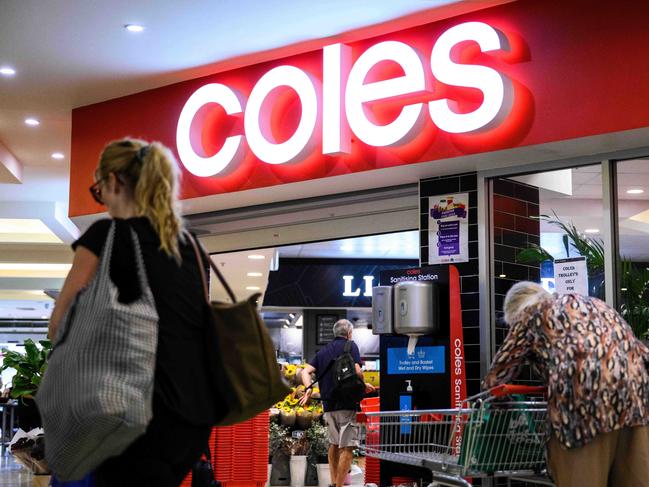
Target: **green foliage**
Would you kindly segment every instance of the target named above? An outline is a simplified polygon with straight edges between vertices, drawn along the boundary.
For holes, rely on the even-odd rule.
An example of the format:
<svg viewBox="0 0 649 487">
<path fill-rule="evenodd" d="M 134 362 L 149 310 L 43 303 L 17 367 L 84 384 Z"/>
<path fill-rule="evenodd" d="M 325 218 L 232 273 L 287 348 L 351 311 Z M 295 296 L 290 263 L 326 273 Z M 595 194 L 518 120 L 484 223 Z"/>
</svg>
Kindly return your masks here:
<svg viewBox="0 0 649 487">
<path fill-rule="evenodd" d="M 560 220 L 557 215 L 553 212 L 554 218 L 547 215 L 540 215 L 540 219 L 560 228 L 564 232 L 563 243 L 566 250 L 566 254 L 569 258 L 571 247 L 577 250 L 578 255 L 586 257 L 589 275 L 594 275 L 603 270 L 605 259 L 603 241 L 587 237 L 581 234 L 573 223 L 566 223 Z"/>
<path fill-rule="evenodd" d="M 539 215 L 539 219 L 557 227 L 564 232 L 563 238 L 563 242 L 568 258 L 576 250 L 578 255 L 586 257 L 587 261 L 588 271 L 591 276 L 603 271 L 605 258 L 604 253 L 604 246 L 601 240 L 590 238 L 585 236 L 580 233 L 574 224 L 564 222 L 553 212 L 553 216 L 545 215 Z M 537 265 L 544 261 L 549 260 L 554 261 L 553 256 L 539 245 L 531 244 L 527 249 L 523 249 L 517 256 L 518 261 L 525 264 Z"/>
<path fill-rule="evenodd" d="M 289 433 L 288 428 L 281 426 L 275 422 L 271 422 L 269 429 L 269 453 L 272 457 L 277 451 L 287 451 L 289 447 Z"/>
<path fill-rule="evenodd" d="M 309 442 L 312 454 L 318 457 L 322 457 L 327 456 L 329 445 L 327 427 L 323 425 L 320 421 L 314 421 L 311 427 L 306 431 L 306 435 Z"/>
<path fill-rule="evenodd" d="M 649 333 L 649 270 L 635 266 L 628 260 L 621 257 L 621 274 L 620 278 L 622 303 L 620 307 L 620 314 L 629 324 L 637 337 L 647 337 Z M 561 221 L 554 211 L 553 216 L 541 215 L 539 219 L 560 228 L 564 232 L 563 243 L 566 250 L 566 255 L 570 257 L 572 249 L 576 250 L 579 256 L 586 257 L 589 276 L 593 277 L 604 272 L 605 261 L 604 246 L 601 240 L 587 237 L 579 233 L 575 225 Z M 553 256 L 539 245 L 533 244 L 518 253 L 516 261 L 530 265 L 538 265 L 547 260 L 554 261 Z M 603 292 L 603 284 L 601 288 L 595 290 L 598 294 Z"/>
<path fill-rule="evenodd" d="M 33 397 L 39 386 L 47 366 L 47 359 L 52 347 L 50 340 L 40 340 L 41 349 L 30 338 L 24 341 L 25 354 L 17 352 L 3 349 L 3 361 L 0 372 L 11 368 L 17 370 L 12 382 L 11 397 L 15 399 L 22 397 Z"/>
<path fill-rule="evenodd" d="M 517 261 L 524 264 L 533 265 L 538 265 L 543 262 L 547 260 L 555 261 L 554 260 L 553 256 L 540 246 L 536 244 L 530 244 L 529 247 L 520 251 L 517 256 Z"/>
<path fill-rule="evenodd" d="M 624 319 L 628 322 L 637 336 L 641 338 L 646 337 L 649 332 L 649 270 L 643 267 L 634 266 L 632 262 L 623 259 L 621 263 L 621 269 L 620 282 L 622 303 L 620 307 L 620 313 Z"/>
</svg>

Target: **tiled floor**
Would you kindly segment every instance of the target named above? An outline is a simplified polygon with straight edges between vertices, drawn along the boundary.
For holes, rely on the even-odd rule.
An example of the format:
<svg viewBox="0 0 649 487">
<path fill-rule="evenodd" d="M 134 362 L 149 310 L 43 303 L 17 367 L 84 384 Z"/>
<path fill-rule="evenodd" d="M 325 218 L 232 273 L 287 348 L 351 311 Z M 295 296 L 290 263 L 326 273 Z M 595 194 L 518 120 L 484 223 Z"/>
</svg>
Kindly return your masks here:
<svg viewBox="0 0 649 487">
<path fill-rule="evenodd" d="M 16 463 L 11 455 L 10 455 L 0 457 L 0 487 L 32 487 L 33 483 L 32 484 L 33 475 L 27 469 Z"/>
</svg>

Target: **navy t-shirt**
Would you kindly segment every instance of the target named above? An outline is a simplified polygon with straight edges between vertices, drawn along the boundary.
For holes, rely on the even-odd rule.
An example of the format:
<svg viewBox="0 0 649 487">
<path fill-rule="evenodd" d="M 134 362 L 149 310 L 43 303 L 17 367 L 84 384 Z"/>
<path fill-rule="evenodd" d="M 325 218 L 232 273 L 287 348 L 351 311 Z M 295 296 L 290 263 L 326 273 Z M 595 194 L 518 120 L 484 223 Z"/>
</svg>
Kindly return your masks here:
<svg viewBox="0 0 649 487">
<path fill-rule="evenodd" d="M 308 363 L 316 369 L 316 377 L 323 373 L 329 364 L 344 353 L 344 347 L 348 340 L 341 337 L 336 337 L 335 339 L 318 352 L 314 358 Z M 319 381 L 320 393 L 323 400 L 323 407 L 325 412 L 340 410 L 355 410 L 359 407 L 357 403 L 334 402 L 329 400 L 333 391 L 333 366 Z M 362 365 L 359 349 L 357 345 L 352 341 L 350 352 L 356 364 Z"/>
</svg>

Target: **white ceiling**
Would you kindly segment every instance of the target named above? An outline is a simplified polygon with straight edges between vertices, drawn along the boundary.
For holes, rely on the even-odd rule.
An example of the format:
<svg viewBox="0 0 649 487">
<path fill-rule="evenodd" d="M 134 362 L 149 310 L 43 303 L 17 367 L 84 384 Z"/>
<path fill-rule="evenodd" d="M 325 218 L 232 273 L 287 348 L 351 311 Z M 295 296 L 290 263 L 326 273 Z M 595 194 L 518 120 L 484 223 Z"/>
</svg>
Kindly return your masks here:
<svg viewBox="0 0 649 487">
<path fill-rule="evenodd" d="M 237 252 L 213 255 L 212 260 L 228 283 L 236 298 L 240 300 L 256 293 L 264 293 L 268 282 L 268 276 L 275 253 L 275 248 L 251 251 Z M 230 301 L 224 288 L 213 273 L 210 282 L 210 289 L 211 299 L 226 302 Z M 249 255 L 261 256 L 261 259 L 250 259 Z M 262 275 L 250 276 L 247 273 L 254 273 Z M 259 289 L 246 289 L 253 286 Z"/>
<path fill-rule="evenodd" d="M 419 259 L 419 238 L 418 231 L 412 231 L 329 241 L 299 245 L 287 246 L 278 248 L 280 257 L 291 258 L 335 258 L 356 259 Z"/>
<path fill-rule="evenodd" d="M 620 200 L 645 200 L 649 199 L 649 159 L 637 159 L 624 161 L 618 165 L 617 172 L 618 193 Z M 556 193 L 551 193 L 556 197 L 570 198 L 574 197 L 583 198 L 602 198 L 602 182 L 601 169 L 600 165 L 592 165 L 572 169 L 572 195 L 563 195 Z M 627 189 L 645 188 L 645 193 L 637 195 L 631 195 L 626 193 Z"/>
<path fill-rule="evenodd" d="M 649 262 L 649 224 L 630 219 L 649 209 L 649 159 L 636 159 L 620 162 L 617 167 L 618 208 L 620 232 L 620 255 L 635 261 Z M 540 190 L 540 214 L 556 214 L 563 222 L 572 222 L 582 232 L 588 229 L 600 229 L 599 233 L 591 234 L 592 238 L 601 239 L 601 231 L 604 227 L 601 165 L 594 165 L 571 169 L 572 176 L 572 195 L 544 189 Z M 556 257 L 564 256 L 565 252 L 561 238 L 561 232 L 556 226 L 543 222 L 541 226 L 542 236 L 542 244 Z M 644 194 L 627 194 L 629 189 L 644 189 Z"/>
</svg>

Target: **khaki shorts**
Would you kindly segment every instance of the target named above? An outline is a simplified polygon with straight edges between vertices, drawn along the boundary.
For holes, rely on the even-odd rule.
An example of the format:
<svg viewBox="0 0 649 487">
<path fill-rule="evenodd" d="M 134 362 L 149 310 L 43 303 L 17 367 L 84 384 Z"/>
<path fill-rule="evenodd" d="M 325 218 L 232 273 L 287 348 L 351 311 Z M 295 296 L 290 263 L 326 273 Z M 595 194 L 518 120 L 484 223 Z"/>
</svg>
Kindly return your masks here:
<svg viewBox="0 0 649 487">
<path fill-rule="evenodd" d="M 360 428 L 356 420 L 356 411 L 350 410 L 338 410 L 324 413 L 324 418 L 328 426 L 329 438 L 329 443 L 340 448 L 355 447 L 359 447 L 360 432 Z"/>
</svg>

